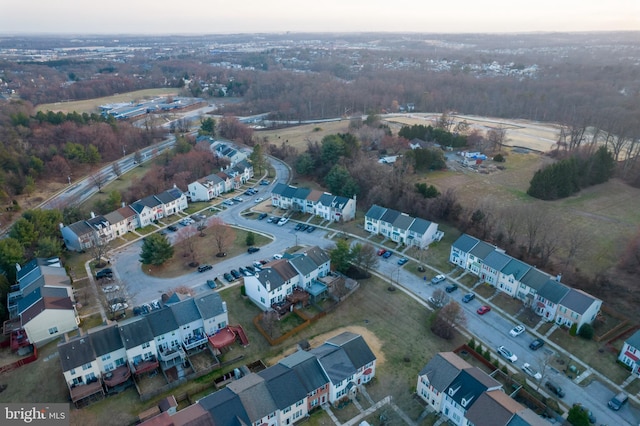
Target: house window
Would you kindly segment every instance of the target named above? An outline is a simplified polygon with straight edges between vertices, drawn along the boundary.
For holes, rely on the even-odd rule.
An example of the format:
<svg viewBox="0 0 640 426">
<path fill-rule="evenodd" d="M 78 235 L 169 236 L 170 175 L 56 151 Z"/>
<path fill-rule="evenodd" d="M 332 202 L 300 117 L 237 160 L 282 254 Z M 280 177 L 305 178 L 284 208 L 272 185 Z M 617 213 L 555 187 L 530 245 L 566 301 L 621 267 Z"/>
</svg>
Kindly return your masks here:
<svg viewBox="0 0 640 426">
<path fill-rule="evenodd" d="M 87 370 L 91 368 L 91 363 L 88 363 L 82 366 L 83 371 L 84 370 Z"/>
<path fill-rule="evenodd" d="M 52 335 L 58 333 L 58 329 L 57 327 L 53 327 L 48 330 L 50 335 Z"/>
<path fill-rule="evenodd" d="M 150 343 L 148 342 L 146 342 L 142 344 L 142 349 L 144 349 L 150 347 Z"/>
<path fill-rule="evenodd" d="M 303 400 L 301 400 L 296 403 L 296 407 L 301 406 L 303 404 Z"/>
<path fill-rule="evenodd" d="M 115 365 L 118 367 L 124 365 L 125 365 L 125 361 L 124 358 L 120 358 L 115 361 Z"/>
<path fill-rule="evenodd" d="M 70 372 L 71 375 L 75 375 L 76 374 L 75 369 L 71 369 Z"/>
<path fill-rule="evenodd" d="M 110 359 L 111 358 L 110 354 L 105 354 L 107 355 L 103 355 L 101 359 L 103 360 L 101 361 L 105 361 Z"/>
</svg>

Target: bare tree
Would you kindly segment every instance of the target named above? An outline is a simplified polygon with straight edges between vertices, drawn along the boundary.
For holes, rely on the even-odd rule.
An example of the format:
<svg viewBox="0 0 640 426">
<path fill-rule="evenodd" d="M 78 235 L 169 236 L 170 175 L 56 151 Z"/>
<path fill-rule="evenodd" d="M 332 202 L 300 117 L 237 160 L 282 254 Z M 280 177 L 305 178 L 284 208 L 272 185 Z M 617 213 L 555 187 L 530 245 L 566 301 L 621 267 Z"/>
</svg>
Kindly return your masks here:
<svg viewBox="0 0 640 426">
<path fill-rule="evenodd" d="M 270 337 L 274 338 L 274 333 L 278 327 L 279 316 L 277 312 L 273 310 L 265 311 L 262 318 L 262 323 L 264 330 L 268 333 Z"/>
<path fill-rule="evenodd" d="M 125 287 L 121 281 L 114 277 L 112 278 L 104 278 L 98 281 L 98 299 L 107 314 L 108 318 L 112 320 L 129 308 L 129 302 L 132 297 L 127 291 Z"/>
<path fill-rule="evenodd" d="M 99 193 L 102 193 L 102 189 L 106 184 L 108 180 L 106 174 L 105 174 L 101 172 L 98 172 L 92 175 L 91 176 L 91 180 L 94 185 L 98 190 Z"/>
<path fill-rule="evenodd" d="M 466 322 L 466 317 L 460 306 L 457 302 L 450 302 L 437 312 L 436 316 L 431 326 L 431 330 L 438 336 L 449 340 L 453 337 L 456 326 L 463 326 Z"/>
<path fill-rule="evenodd" d="M 576 230 L 572 230 L 569 234 L 564 236 L 563 240 L 567 246 L 565 248 L 566 252 L 566 256 L 563 269 L 566 270 L 571 263 L 577 258 L 580 253 L 584 250 L 587 243 L 587 234 L 581 229 Z"/>
<path fill-rule="evenodd" d="M 91 237 L 92 244 L 90 248 L 90 252 L 95 260 L 97 261 L 99 266 L 104 266 L 105 255 L 112 247 L 111 242 L 106 235 L 101 235 L 96 231 L 94 231 Z"/>
<path fill-rule="evenodd" d="M 539 206 L 538 208 L 530 208 L 526 210 L 522 210 L 523 214 L 521 218 L 527 240 L 526 244 L 527 248 L 527 254 L 532 255 L 535 251 L 539 249 L 539 244 L 543 229 L 549 223 L 548 212 Z"/>
<path fill-rule="evenodd" d="M 562 234 L 558 228 L 557 223 L 553 221 L 547 221 L 540 234 L 539 243 L 539 255 L 541 266 L 547 265 L 552 255 L 554 255 L 559 250 L 562 238 Z"/>
<path fill-rule="evenodd" d="M 217 250 L 217 254 L 224 253 L 226 248 L 230 246 L 235 240 L 235 231 L 229 225 L 225 224 L 223 220 L 215 216 L 211 221 L 209 228 L 210 232 L 214 240 Z"/>
<path fill-rule="evenodd" d="M 366 271 L 376 268 L 379 262 L 379 258 L 376 254 L 376 250 L 372 245 L 368 243 L 362 244 L 359 243 L 355 245 L 360 248 L 354 251 L 355 255 L 353 259 L 353 263 L 359 267 Z"/>
<path fill-rule="evenodd" d="M 438 128 L 445 130 L 449 132 L 450 132 L 455 122 L 455 118 L 454 117 L 451 113 L 451 111 L 446 111 L 442 113 L 442 114 L 438 119 L 435 124 L 435 127 Z"/>
<path fill-rule="evenodd" d="M 122 174 L 122 170 L 118 161 L 114 161 L 112 165 L 112 171 L 117 178 L 118 179 L 120 179 L 120 177 Z"/>
<path fill-rule="evenodd" d="M 448 298 L 444 290 L 440 289 L 436 289 L 433 293 L 432 297 L 435 303 L 436 307 L 440 307 L 445 306 L 446 302 L 447 302 Z"/>
<path fill-rule="evenodd" d="M 501 151 L 503 147 L 507 140 L 506 135 L 507 137 L 507 130 L 504 126 L 500 126 L 490 129 L 487 133 L 487 139 L 491 146 L 493 150 Z"/>
</svg>

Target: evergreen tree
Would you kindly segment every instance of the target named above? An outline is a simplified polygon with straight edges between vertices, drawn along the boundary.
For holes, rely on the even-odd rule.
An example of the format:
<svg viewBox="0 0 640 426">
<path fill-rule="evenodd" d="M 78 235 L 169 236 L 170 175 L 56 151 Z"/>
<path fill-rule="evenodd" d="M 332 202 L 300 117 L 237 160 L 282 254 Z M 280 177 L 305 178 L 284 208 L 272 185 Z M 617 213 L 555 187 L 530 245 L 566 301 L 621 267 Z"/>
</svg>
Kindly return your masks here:
<svg viewBox="0 0 640 426">
<path fill-rule="evenodd" d="M 165 236 L 157 233 L 153 233 L 144 239 L 141 251 L 140 258 L 141 263 L 147 265 L 160 265 L 172 257 L 174 253 L 174 248 Z"/>
</svg>

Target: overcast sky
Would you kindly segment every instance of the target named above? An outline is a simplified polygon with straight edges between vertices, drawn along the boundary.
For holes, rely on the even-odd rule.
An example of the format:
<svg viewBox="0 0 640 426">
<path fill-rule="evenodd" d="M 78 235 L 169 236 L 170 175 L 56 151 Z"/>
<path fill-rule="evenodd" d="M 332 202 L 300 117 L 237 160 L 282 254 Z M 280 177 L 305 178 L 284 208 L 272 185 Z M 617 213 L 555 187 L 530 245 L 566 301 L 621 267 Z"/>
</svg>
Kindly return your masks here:
<svg viewBox="0 0 640 426">
<path fill-rule="evenodd" d="M 119 34 L 196 34 L 282 32 L 358 32 L 362 31 L 405 32 L 500 32 L 640 30 L 640 0 L 453 0 L 430 1 L 426 0 L 240 0 L 231 1 L 209 0 L 108 0 L 98 1 L 76 0 L 0 0 L 0 33 Z"/>
</svg>

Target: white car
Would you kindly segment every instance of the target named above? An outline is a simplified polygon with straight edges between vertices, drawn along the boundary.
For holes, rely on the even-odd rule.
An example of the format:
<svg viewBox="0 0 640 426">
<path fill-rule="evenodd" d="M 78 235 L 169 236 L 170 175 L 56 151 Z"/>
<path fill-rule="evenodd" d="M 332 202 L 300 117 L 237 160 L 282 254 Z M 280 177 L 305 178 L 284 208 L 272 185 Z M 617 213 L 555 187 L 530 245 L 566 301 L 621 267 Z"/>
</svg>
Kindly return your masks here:
<svg viewBox="0 0 640 426">
<path fill-rule="evenodd" d="M 522 367 L 522 369 L 525 373 L 533 378 L 538 381 L 542 379 L 542 374 L 540 373 L 529 364 L 528 363 L 524 363 Z"/>
<path fill-rule="evenodd" d="M 282 220 L 281 218 L 277 224 L 278 226 L 282 226 L 288 222 L 290 220 L 287 218 L 282 218 Z"/>
<path fill-rule="evenodd" d="M 116 312 L 120 310 L 125 310 L 129 307 L 127 303 L 116 303 L 111 306 L 111 308 L 112 312 Z"/>
<path fill-rule="evenodd" d="M 511 332 L 509 332 L 512 337 L 516 337 L 523 333 L 525 330 L 525 329 L 524 325 L 518 325 L 509 331 Z"/>
<path fill-rule="evenodd" d="M 517 361 L 517 356 L 506 348 L 505 346 L 501 346 L 497 348 L 498 353 L 503 357 L 513 363 Z"/>
<path fill-rule="evenodd" d="M 255 203 L 259 203 L 265 200 L 263 199 L 265 198 L 260 197 L 258 199 L 257 197 L 254 201 Z"/>
<path fill-rule="evenodd" d="M 110 285 L 102 288 L 102 290 L 104 293 L 108 293 L 117 291 L 119 290 L 119 286 L 117 285 Z"/>
<path fill-rule="evenodd" d="M 441 308 L 443 306 L 443 302 L 442 301 L 438 301 L 433 297 L 432 296 L 428 298 L 428 300 L 433 306 L 437 308 Z"/>
<path fill-rule="evenodd" d="M 274 254 L 273 257 L 274 259 L 279 260 L 277 259 L 282 259 L 282 255 L 280 254 Z"/>
</svg>

